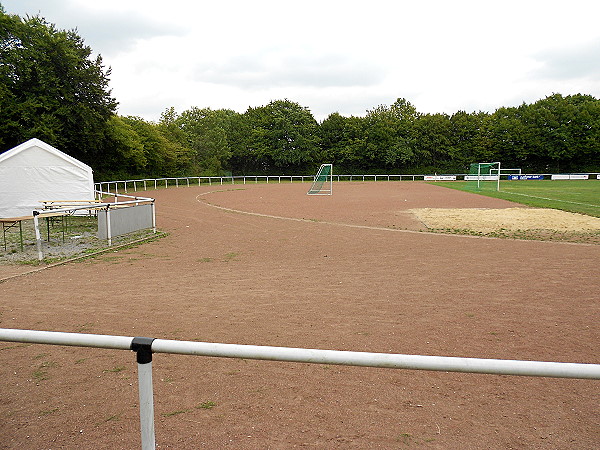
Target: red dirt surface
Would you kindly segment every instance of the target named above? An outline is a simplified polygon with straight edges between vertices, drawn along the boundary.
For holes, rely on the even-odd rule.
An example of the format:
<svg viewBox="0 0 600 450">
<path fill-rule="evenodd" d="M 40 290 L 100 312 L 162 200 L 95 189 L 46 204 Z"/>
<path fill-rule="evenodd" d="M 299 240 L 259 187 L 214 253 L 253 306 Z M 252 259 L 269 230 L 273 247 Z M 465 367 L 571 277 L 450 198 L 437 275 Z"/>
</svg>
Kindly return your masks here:
<svg viewBox="0 0 600 450">
<path fill-rule="evenodd" d="M 335 183 L 333 196 L 306 196 L 307 184 L 194 187 L 151 191 L 157 202 L 158 226 L 171 234 L 158 241 L 14 278 L 0 284 L 0 327 L 135 336 L 228 343 L 450 356 L 599 363 L 600 250 L 599 246 L 440 235 L 413 231 L 423 228 L 406 209 L 425 207 L 513 207 L 512 203 L 421 183 L 383 182 L 379 183 Z M 156 439 L 159 448 L 406 448 L 598 448 L 600 444 L 599 381 L 593 381 L 345 367 L 158 354 L 153 361 Z M 140 445 L 137 379 L 134 353 L 123 351 L 9 343 L 0 343 L 0 448 L 134 448 Z M 1 276 L 27 268 L 6 268 Z"/>
</svg>

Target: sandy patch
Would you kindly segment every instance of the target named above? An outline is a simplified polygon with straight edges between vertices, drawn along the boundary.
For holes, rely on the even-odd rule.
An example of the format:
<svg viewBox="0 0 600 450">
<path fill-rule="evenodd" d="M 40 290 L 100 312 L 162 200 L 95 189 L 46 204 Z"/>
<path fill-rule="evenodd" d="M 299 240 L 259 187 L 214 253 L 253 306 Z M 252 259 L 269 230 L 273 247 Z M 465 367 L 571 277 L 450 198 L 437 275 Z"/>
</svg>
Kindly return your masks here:
<svg viewBox="0 0 600 450">
<path fill-rule="evenodd" d="M 600 230 L 600 218 L 551 209 L 533 208 L 507 208 L 503 209 L 471 208 L 446 209 L 442 208 L 421 208 L 410 210 L 414 215 L 429 228 L 436 229 L 444 228 L 467 229 L 483 232 L 488 232 L 501 229 L 510 230 L 547 230 L 581 232 Z"/>
</svg>

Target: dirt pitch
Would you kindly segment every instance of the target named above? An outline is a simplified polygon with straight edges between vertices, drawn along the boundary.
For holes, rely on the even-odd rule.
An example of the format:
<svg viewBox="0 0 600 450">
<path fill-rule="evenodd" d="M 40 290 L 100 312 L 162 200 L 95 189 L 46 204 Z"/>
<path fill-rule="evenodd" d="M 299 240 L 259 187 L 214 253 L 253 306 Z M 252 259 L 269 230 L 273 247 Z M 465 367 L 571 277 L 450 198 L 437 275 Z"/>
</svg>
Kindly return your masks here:
<svg viewBox="0 0 600 450">
<path fill-rule="evenodd" d="M 0 327 L 295 347 L 473 357 L 599 363 L 600 246 L 442 235 L 419 232 L 424 226 L 407 210 L 422 208 L 512 208 L 512 203 L 420 183 L 335 183 L 333 196 L 306 196 L 307 184 L 193 187 L 155 191 L 159 227 L 171 233 L 168 237 L 136 247 L 10 279 L 0 284 Z M 209 358 L 160 354 L 154 357 L 155 432 L 159 448 L 441 448 L 598 448 L 600 444 L 600 383 L 596 381 L 412 371 Z M 133 352 L 0 343 L 0 448 L 134 448 L 140 446 L 136 367 Z M 0 266 L 0 278 L 27 268 Z"/>
</svg>

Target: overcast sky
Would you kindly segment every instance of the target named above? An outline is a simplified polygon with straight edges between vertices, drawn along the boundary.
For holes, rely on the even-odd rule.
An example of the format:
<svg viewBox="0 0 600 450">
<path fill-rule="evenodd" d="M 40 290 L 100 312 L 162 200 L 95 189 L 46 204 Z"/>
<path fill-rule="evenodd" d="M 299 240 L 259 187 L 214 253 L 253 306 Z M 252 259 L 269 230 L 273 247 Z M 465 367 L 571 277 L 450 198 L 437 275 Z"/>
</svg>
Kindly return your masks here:
<svg viewBox="0 0 600 450">
<path fill-rule="evenodd" d="M 62 29 L 77 28 L 81 37 L 112 69 L 110 85 L 121 115 L 136 115 L 155 122 L 170 105 L 180 112 L 191 107 L 229 108 L 239 112 L 286 98 L 310 109 L 318 121 L 333 113 L 361 116 L 380 104 L 390 105 L 399 97 L 408 99 L 421 113 L 453 113 L 459 110 L 492 112 L 499 107 L 531 103 L 552 93 L 600 95 L 600 0 L 506 0 L 502 1 L 434 0 L 328 0 L 312 1 L 225 0 L 211 1 L 160 0 L 0 0 L 7 12 L 22 16 L 39 14 Z"/>
</svg>

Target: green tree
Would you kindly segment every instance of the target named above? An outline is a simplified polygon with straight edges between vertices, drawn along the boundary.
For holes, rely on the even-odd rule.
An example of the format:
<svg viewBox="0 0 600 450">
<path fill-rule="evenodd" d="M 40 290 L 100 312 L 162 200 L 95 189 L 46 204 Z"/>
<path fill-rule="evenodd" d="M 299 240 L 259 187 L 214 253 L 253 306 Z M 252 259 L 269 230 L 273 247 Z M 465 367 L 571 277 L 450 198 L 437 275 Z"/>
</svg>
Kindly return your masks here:
<svg viewBox="0 0 600 450">
<path fill-rule="evenodd" d="M 574 137 L 575 143 L 572 166 L 574 171 L 600 171 L 600 100 L 597 100 L 590 96 L 586 96 L 586 101 L 578 105 L 578 114 L 571 123 L 571 131 Z"/>
<path fill-rule="evenodd" d="M 482 156 L 484 145 L 483 133 L 484 125 L 489 115 L 484 112 L 473 113 L 469 114 L 464 111 L 458 111 L 450 117 L 450 135 L 452 150 L 454 157 L 455 170 L 459 172 L 464 171 L 471 163 L 487 159 Z"/>
<path fill-rule="evenodd" d="M 414 106 L 404 99 L 398 99 L 391 106 L 381 105 L 367 112 L 365 119 L 365 136 L 366 143 L 362 157 L 364 166 L 375 170 L 379 168 L 394 169 L 404 168 L 414 162 L 414 125 L 419 115 Z"/>
<path fill-rule="evenodd" d="M 111 96 L 108 87 L 110 69 L 104 70 L 101 56 L 92 57 L 92 52 L 75 30 L 68 31 L 60 30 L 39 16 L 23 19 L 15 15 L 8 15 L 1 11 L 0 17 L 0 137 L 4 151 L 32 137 L 42 139 L 71 155 L 93 166 L 102 156 L 104 138 L 109 120 L 114 113 L 117 103 Z"/>
<path fill-rule="evenodd" d="M 427 172 L 444 171 L 450 171 L 450 168 L 454 168 L 454 161 L 455 157 L 452 145 L 452 124 L 448 115 L 442 114 L 425 114 L 415 120 L 412 133 L 412 139 L 414 151 L 414 164 L 418 166 L 421 170 Z"/>
<path fill-rule="evenodd" d="M 248 156 L 252 161 L 256 169 L 264 172 L 275 171 L 305 171 L 311 168 L 318 150 L 318 140 L 317 123 L 309 110 L 292 101 L 286 100 L 271 101 L 268 105 L 255 108 L 249 108 L 245 113 L 250 131 L 248 142 Z"/>
<path fill-rule="evenodd" d="M 147 164 L 147 160 L 144 151 L 144 145 L 140 137 L 132 126 L 123 118 L 117 115 L 113 115 L 109 120 L 105 140 L 112 150 L 110 153 L 105 153 L 103 159 L 96 164 L 95 168 L 96 174 L 96 178 L 107 179 L 129 178 L 130 175 L 143 173 Z"/>
<path fill-rule="evenodd" d="M 598 167 L 599 154 L 600 118 L 598 114 L 600 106 L 600 102 L 593 97 L 587 95 L 563 96 L 559 94 L 554 94 L 529 105 L 523 105 L 524 113 L 523 121 L 532 136 L 531 140 L 534 144 L 528 156 L 530 161 L 542 169 L 555 171 L 568 170 L 581 170 L 585 167 Z"/>
<path fill-rule="evenodd" d="M 176 175 L 177 159 L 177 152 L 174 144 L 161 134 L 159 127 L 155 123 L 150 123 L 139 117 L 128 116 L 123 118 L 123 121 L 129 125 L 135 132 L 139 138 L 143 146 L 143 156 L 146 162 L 143 167 L 141 174 L 149 176 L 169 176 Z"/>
<path fill-rule="evenodd" d="M 195 162 L 201 173 L 208 175 L 219 175 L 228 169 L 230 159 L 235 152 L 239 152 L 238 146 L 244 146 L 240 136 L 239 123 L 240 125 L 239 114 L 234 111 L 225 109 L 217 110 L 193 107 L 177 117 L 174 122 L 181 133 L 180 137 L 184 138 L 185 146 L 189 147 L 194 153 Z"/>
<path fill-rule="evenodd" d="M 364 137 L 364 119 L 356 116 L 345 117 L 336 112 L 328 116 L 319 126 L 319 131 L 321 150 L 317 159 L 325 163 L 331 163 L 337 166 L 339 171 L 354 172 L 361 164 L 360 157 L 366 144 Z"/>
<path fill-rule="evenodd" d="M 194 150 L 189 147 L 186 137 L 178 122 L 179 117 L 173 106 L 165 110 L 161 115 L 160 121 L 157 126 L 159 131 L 169 142 L 175 155 L 175 173 L 170 175 L 193 175 L 199 172 L 194 153 Z"/>
</svg>

